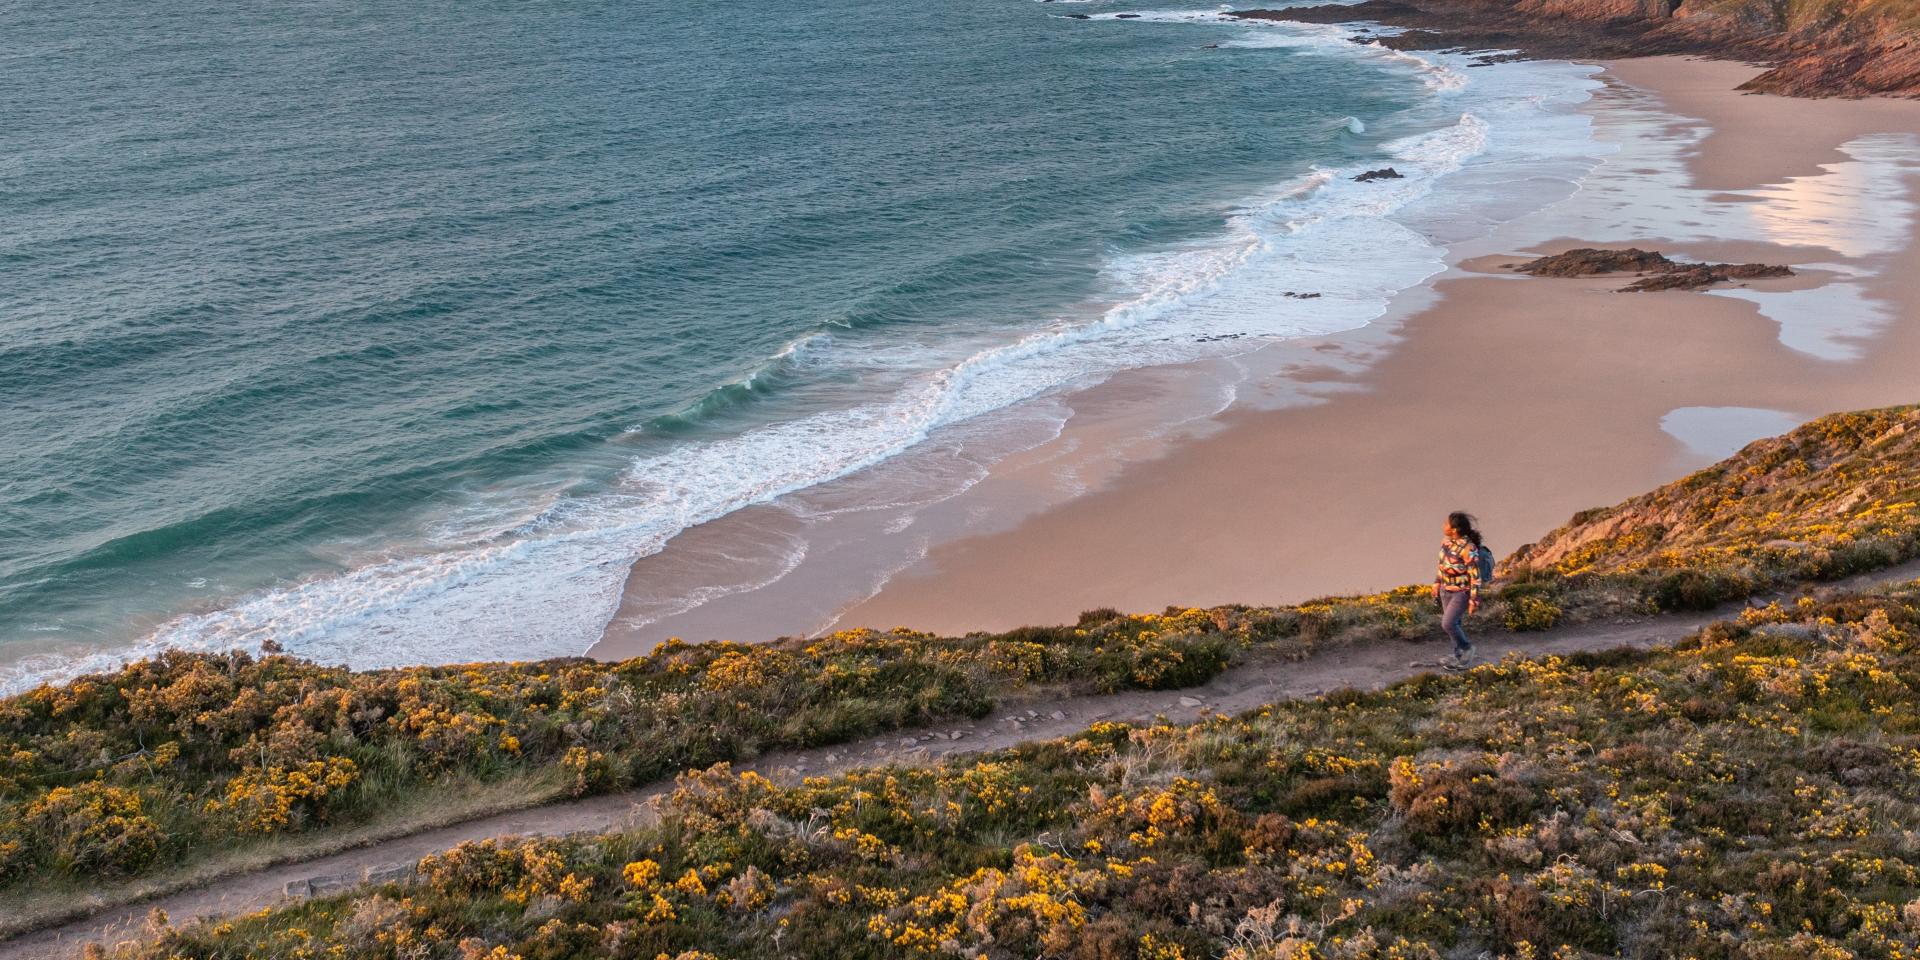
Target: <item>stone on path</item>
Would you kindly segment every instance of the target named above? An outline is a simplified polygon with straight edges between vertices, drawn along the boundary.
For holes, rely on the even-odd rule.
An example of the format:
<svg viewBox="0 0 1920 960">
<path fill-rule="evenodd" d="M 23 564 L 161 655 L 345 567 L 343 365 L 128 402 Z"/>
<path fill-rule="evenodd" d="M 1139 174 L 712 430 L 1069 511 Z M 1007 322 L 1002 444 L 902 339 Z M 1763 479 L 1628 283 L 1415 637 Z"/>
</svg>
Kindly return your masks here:
<svg viewBox="0 0 1920 960">
<path fill-rule="evenodd" d="M 363 874 L 363 880 L 370 884 L 380 884 L 412 880 L 417 866 L 411 863 L 396 863 L 367 867 Z"/>
</svg>

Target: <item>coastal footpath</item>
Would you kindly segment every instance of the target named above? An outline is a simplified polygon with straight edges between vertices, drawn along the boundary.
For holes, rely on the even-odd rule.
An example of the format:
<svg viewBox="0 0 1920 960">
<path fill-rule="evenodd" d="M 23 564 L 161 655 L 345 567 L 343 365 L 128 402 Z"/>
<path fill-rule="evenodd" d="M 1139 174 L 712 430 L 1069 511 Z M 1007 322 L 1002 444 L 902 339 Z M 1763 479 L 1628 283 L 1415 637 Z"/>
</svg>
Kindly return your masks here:
<svg viewBox="0 0 1920 960">
<path fill-rule="evenodd" d="M 1889 856 L 1912 812 L 1888 801 L 1908 780 L 1906 723 L 1920 661 L 1907 659 L 1920 596 L 1905 586 L 1839 598 L 1767 600 L 1667 651 L 1505 661 L 1451 681 L 1430 677 L 1367 694 L 1365 677 L 1322 675 L 1338 691 L 1184 727 L 1100 720 L 1080 736 L 908 768 L 857 768 L 796 783 L 731 772 L 726 763 L 794 742 L 822 744 L 944 717 L 979 716 L 1023 693 L 1181 688 L 1207 682 L 1247 659 L 1273 664 L 1344 650 L 1398 649 L 1429 631 L 1424 587 L 1286 607 L 1173 611 L 1154 617 L 1091 611 L 1075 626 L 949 639 L 867 633 L 767 647 L 679 644 L 633 662 L 556 661 L 353 673 L 275 656 L 177 654 L 0 703 L 0 732 L 10 758 L 9 895 L 24 904 L 116 874 L 140 878 L 377 818 L 403 801 L 518 781 L 577 795 L 618 789 L 692 768 L 646 826 L 605 836 L 480 842 L 373 879 L 388 883 L 227 922 L 158 926 L 126 956 L 263 956 L 294 929 L 283 956 L 362 955 L 577 955 L 602 950 L 733 955 L 780 941 L 801 917 L 815 923 L 799 956 L 861 956 L 1027 942 L 1008 956 L 1057 952 L 1092 935 L 1090 904 L 1105 904 L 1105 940 L 1138 947 L 1151 935 L 1186 957 L 1227 942 L 1241 911 L 1271 910 L 1276 935 L 1317 917 L 1322 941 L 1339 922 L 1406 941 L 1398 957 L 1461 942 L 1436 930 L 1540 929 L 1571 944 L 1631 943 L 1642 923 L 1682 926 L 1739 849 L 1782 861 Z M 1694 611 L 1896 566 L 1920 555 L 1920 407 L 1830 416 L 1638 499 L 1588 512 L 1506 561 L 1500 591 L 1477 627 L 1523 633 L 1571 623 Z M 1473 911 L 1485 888 L 1436 883 L 1443 877 L 1491 876 L 1484 837 L 1588 823 L 1605 808 L 1601 833 L 1552 840 L 1579 855 L 1619 831 L 1660 836 L 1661 858 L 1631 861 L 1619 850 L 1567 880 L 1590 896 L 1637 904 L 1634 881 L 1686 876 L 1695 897 L 1661 898 L 1576 932 L 1548 914 L 1497 920 Z M 1754 784 L 1813 771 L 1773 741 L 1813 733 L 1847 764 L 1811 787 L 1761 793 L 1778 805 L 1738 821 L 1672 821 L 1670 807 L 1621 807 L 1620 784 L 1654 803 L 1709 761 L 1733 804 Z M 1404 926 L 1403 903 L 1374 902 L 1388 866 L 1429 896 L 1434 927 Z M 1205 924 L 1181 923 L 1167 896 L 1228 910 Z M 1852 916 L 1888 902 L 1829 877 Z M 1670 751 L 1615 752 L 1664 738 L 1684 746 L 1689 762 L 1672 767 Z M 1803 934 L 1806 905 L 1781 913 L 1783 943 Z M 1429 810 L 1426 841 L 1402 834 L 1415 809 Z M 1250 904 L 1230 894 L 1236 884 L 1286 897 Z M 1846 809 L 1841 833 L 1804 832 Z M 1250 845 L 1257 830 L 1278 831 L 1265 849 Z M 1326 878 L 1296 869 L 1319 856 Z"/>
<path fill-rule="evenodd" d="M 1072 624 L 950 636 L 869 629 L 763 644 L 673 644 L 640 657 L 351 672 L 276 654 L 178 654 L 0 701 L 0 930 L 13 935 L 360 846 L 525 809 L 514 830 L 590 829 L 588 836 L 483 840 L 345 876 L 302 869 L 297 903 L 202 924 L 161 916 L 111 953 L 128 957 L 956 956 L 1277 957 L 1911 956 L 1920 943 L 1916 830 L 1920 595 L 1906 580 L 1920 548 L 1920 412 L 1893 408 L 1827 417 L 1644 495 L 1581 513 L 1504 561 L 1500 591 L 1472 627 L 1518 656 L 1452 679 L 1425 675 L 1429 605 L 1420 586 L 1269 608 L 1219 604 L 1142 616 L 1092 609 Z M 1836 96 L 1918 93 L 1903 19 L 1877 7 L 1820 12 L 1788 6 L 1372 3 L 1248 16 L 1372 18 L 1412 27 L 1383 45 L 1515 49 L 1537 57 L 1706 52 L 1775 62 L 1748 89 Z M 1475 263 L 1452 305 L 1482 312 L 1520 285 L 1544 298 L 1613 293 L 1637 277 L 1503 277 L 1529 256 Z M 1641 322 L 1732 328 L 1731 304 L 1673 290 L 1628 296 Z M 1828 259 L 1819 249 L 1659 244 L 1665 251 L 1798 267 Z M 627 823 L 636 798 L 659 798 L 644 817 Z M 1847 398 L 1889 393 L 1877 380 Z"/>
</svg>

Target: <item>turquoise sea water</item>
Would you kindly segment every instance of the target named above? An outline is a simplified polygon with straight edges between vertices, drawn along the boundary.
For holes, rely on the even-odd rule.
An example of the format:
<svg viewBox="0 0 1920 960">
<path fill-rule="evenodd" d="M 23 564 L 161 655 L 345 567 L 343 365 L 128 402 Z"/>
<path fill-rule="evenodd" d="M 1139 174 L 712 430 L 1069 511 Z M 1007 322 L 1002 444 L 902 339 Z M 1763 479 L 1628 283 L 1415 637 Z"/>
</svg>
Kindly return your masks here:
<svg viewBox="0 0 1920 960">
<path fill-rule="evenodd" d="M 1176 360 L 1229 338 L 1282 336 L 1365 322 L 1340 296 L 1243 310 L 1357 264 L 1387 276 L 1400 238 L 1379 219 L 1276 259 L 1275 244 L 1340 201 L 1313 172 L 1396 162 L 1415 176 L 1382 190 L 1427 190 L 1421 171 L 1453 164 L 1446 144 L 1407 147 L 1424 132 L 1479 134 L 1430 63 L 1345 50 L 1342 38 L 1217 22 L 1210 4 L 1164 3 L 1137 20 L 1113 4 L 1017 0 L 676 3 L 192 3 L 113 1 L 0 7 L 0 117 L 0 500 L 0 664 L 17 681 L 137 648 L 278 643 L 324 659 L 370 664 L 581 652 L 605 619 L 620 569 L 691 523 L 885 459 L 945 426 L 1130 363 Z"/>
</svg>

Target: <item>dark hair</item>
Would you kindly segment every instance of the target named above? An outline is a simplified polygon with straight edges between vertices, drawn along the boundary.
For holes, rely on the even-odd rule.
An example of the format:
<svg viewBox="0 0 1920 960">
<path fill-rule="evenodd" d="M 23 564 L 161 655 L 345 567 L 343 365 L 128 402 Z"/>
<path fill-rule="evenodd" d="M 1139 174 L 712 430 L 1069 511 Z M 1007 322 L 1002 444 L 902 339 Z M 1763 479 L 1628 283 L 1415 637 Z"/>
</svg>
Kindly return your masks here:
<svg viewBox="0 0 1920 960">
<path fill-rule="evenodd" d="M 1483 536 L 1477 528 L 1477 519 L 1468 513 L 1456 511 L 1448 515 L 1447 521 L 1448 525 L 1453 531 L 1471 541 L 1477 547 L 1483 546 Z"/>
</svg>

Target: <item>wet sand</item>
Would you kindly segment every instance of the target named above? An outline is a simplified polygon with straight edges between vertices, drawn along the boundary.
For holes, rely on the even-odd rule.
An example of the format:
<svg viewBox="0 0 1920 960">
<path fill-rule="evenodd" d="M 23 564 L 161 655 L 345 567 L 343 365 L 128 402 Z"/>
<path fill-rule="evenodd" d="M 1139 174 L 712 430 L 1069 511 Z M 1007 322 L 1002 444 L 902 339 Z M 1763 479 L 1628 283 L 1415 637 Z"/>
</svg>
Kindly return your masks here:
<svg viewBox="0 0 1920 960">
<path fill-rule="evenodd" d="M 908 625 L 948 633 L 1070 620 L 1086 608 L 1286 602 L 1425 580 L 1442 516 L 1455 508 L 1475 512 L 1502 553 L 1540 536 L 1580 509 L 1618 501 L 1713 462 L 1750 439 L 1829 411 L 1920 400 L 1920 327 L 1912 196 L 1920 190 L 1920 102 L 1802 101 L 1735 92 L 1758 68 L 1730 63 L 1654 57 L 1607 64 L 1606 87 L 1587 108 L 1597 138 L 1620 148 L 1568 198 L 1453 248 L 1454 270 L 1399 297 L 1388 315 L 1357 331 L 1272 345 L 1240 358 L 1130 371 L 1099 385 L 953 430 L 937 456 L 903 456 L 878 469 L 698 526 L 632 569 L 621 610 L 590 654 L 608 659 L 642 653 L 664 638 L 760 640 L 839 627 Z M 1625 280 L 1527 278 L 1504 265 L 1572 247 L 1632 245 L 1687 258 L 1792 264 L 1799 275 L 1706 293 L 1617 294 Z M 937 502 L 899 510 L 884 503 L 918 490 Z M 998 444 L 1013 451 L 975 459 L 968 451 Z"/>
<path fill-rule="evenodd" d="M 1651 58 L 1607 65 L 1618 96 L 1655 96 L 1698 139 L 1685 162 L 1695 191 L 1643 198 L 1629 157 L 1603 166 L 1575 199 L 1511 225 L 1434 286 L 1434 304 L 1361 333 L 1277 346 L 1274 368 L 1324 399 L 1308 406 L 1228 412 L 1218 432 L 1172 445 L 1155 459 L 1128 464 L 1099 489 L 1029 517 L 1013 528 L 938 545 L 840 618 L 841 626 L 909 624 L 946 633 L 1069 620 L 1085 608 L 1279 602 L 1425 580 L 1444 513 L 1470 509 L 1503 553 L 1545 533 L 1578 510 L 1623 499 L 1714 461 L 1746 429 L 1842 410 L 1920 400 L 1920 257 L 1909 216 L 1892 246 L 1873 250 L 1875 215 L 1913 185 L 1914 170 L 1875 182 L 1841 148 L 1874 134 L 1920 135 L 1920 103 L 1884 101 L 1799 101 L 1739 94 L 1732 89 L 1757 70 L 1737 64 Z M 1751 284 L 1741 297 L 1693 292 L 1617 294 L 1624 280 L 1521 278 L 1502 267 L 1527 256 L 1587 245 L 1654 247 L 1676 257 L 1790 264 L 1800 276 Z M 1884 314 L 1879 330 L 1855 315 L 1865 305 Z M 1634 233 L 1648 223 L 1672 224 L 1672 235 Z M 1662 207 L 1658 216 L 1635 217 L 1639 204 Z"/>
</svg>

